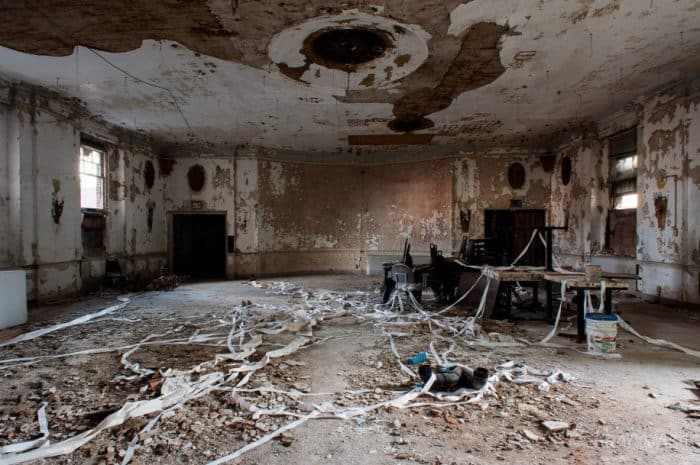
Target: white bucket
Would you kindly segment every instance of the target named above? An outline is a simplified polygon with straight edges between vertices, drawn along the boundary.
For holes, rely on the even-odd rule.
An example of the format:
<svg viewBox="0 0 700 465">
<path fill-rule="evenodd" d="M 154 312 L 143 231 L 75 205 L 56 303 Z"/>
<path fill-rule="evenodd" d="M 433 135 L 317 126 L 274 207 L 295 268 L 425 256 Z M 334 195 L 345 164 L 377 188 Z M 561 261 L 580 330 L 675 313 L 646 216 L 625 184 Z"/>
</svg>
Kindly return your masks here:
<svg viewBox="0 0 700 465">
<path fill-rule="evenodd" d="M 586 331 L 589 352 L 600 353 L 616 353 L 617 326 L 617 316 L 600 313 L 588 313 L 585 315 Z"/>
</svg>

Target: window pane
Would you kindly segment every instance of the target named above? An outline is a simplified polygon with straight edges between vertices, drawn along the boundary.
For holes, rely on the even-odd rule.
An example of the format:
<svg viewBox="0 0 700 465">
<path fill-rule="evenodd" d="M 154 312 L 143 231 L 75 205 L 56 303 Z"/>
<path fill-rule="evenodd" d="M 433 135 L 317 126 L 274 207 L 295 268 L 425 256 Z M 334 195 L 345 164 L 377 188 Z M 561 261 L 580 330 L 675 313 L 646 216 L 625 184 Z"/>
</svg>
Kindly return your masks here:
<svg viewBox="0 0 700 465">
<path fill-rule="evenodd" d="M 638 193 L 632 193 L 630 194 L 626 194 L 616 198 L 615 201 L 615 210 L 630 209 L 636 209 L 638 205 Z"/>
<path fill-rule="evenodd" d="M 97 202 L 98 197 L 97 192 L 97 182 L 98 178 L 89 175 L 81 174 L 80 183 L 81 181 L 81 207 L 84 208 L 102 208 Z"/>
<path fill-rule="evenodd" d="M 88 209 L 96 209 L 100 210 L 104 209 L 104 187 L 105 183 L 104 168 L 104 152 L 92 148 L 88 146 L 81 146 L 80 151 L 80 174 L 81 196 L 81 208 Z"/>
<path fill-rule="evenodd" d="M 636 178 L 637 177 L 629 179 L 613 182 L 612 187 L 612 195 L 616 197 L 625 194 L 636 193 L 637 189 Z"/>
<path fill-rule="evenodd" d="M 618 176 L 623 174 L 632 173 L 637 170 L 637 154 L 632 156 L 622 157 L 616 159 L 614 167 L 615 171 Z"/>
<path fill-rule="evenodd" d="M 614 135 L 609 138 L 609 150 L 611 156 L 633 153 L 637 151 L 637 131 L 636 127 Z"/>
</svg>

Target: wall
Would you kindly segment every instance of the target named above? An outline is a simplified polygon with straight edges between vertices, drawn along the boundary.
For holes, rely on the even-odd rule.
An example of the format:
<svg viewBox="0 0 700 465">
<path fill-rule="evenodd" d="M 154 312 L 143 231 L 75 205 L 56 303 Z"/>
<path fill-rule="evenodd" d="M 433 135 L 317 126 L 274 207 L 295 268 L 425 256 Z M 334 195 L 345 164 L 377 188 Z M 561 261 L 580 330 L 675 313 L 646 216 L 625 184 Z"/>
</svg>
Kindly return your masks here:
<svg viewBox="0 0 700 465">
<path fill-rule="evenodd" d="M 562 223 L 568 214 L 570 230 L 555 234 L 555 252 L 564 264 L 577 268 L 587 262 L 600 264 L 604 271 L 630 273 L 639 272 L 641 279 L 635 287 L 642 293 L 679 301 L 700 302 L 700 146 L 700 92 L 680 86 L 642 101 L 636 114 L 616 115 L 619 124 L 603 121 L 599 136 L 568 142 L 558 152 L 555 174 L 559 173 L 562 157 L 569 154 L 574 161 L 572 180 L 569 186 L 563 186 L 559 176 L 552 176 L 552 212 L 554 223 Z M 607 135 L 636 125 L 638 129 L 638 167 L 637 186 L 639 197 L 637 216 L 637 244 L 635 257 L 621 257 L 605 252 L 605 226 L 608 219 L 609 207 Z"/>
<path fill-rule="evenodd" d="M 599 225 L 601 212 L 596 206 L 599 182 L 594 166 L 601 157 L 600 144 L 596 139 L 585 138 L 573 141 L 562 147 L 557 153 L 557 157 L 551 181 L 551 223 L 555 226 L 568 226 L 568 230 L 558 230 L 553 233 L 553 244 L 554 252 L 562 266 L 580 267 L 590 257 L 593 238 L 592 225 Z M 564 157 L 569 157 L 572 162 L 571 178 L 568 184 L 564 185 L 561 174 Z"/>
<path fill-rule="evenodd" d="M 640 205 L 638 213 L 638 243 L 637 258 L 642 278 L 639 289 L 644 293 L 677 300 L 700 302 L 700 120 L 700 91 L 690 95 L 678 90 L 653 97 L 645 103 L 643 108 L 642 131 L 638 178 L 638 190 L 640 194 Z"/>
<path fill-rule="evenodd" d="M 11 223 L 10 222 L 10 203 L 13 196 L 11 195 L 10 168 L 10 161 L 8 151 L 10 147 L 8 139 L 8 121 L 10 117 L 9 107 L 0 104 L 0 239 L 0 263 L 9 263 L 12 259 L 12 243 L 10 240 Z"/>
<path fill-rule="evenodd" d="M 161 236 L 171 245 L 171 230 L 172 214 L 177 213 L 199 213 L 203 214 L 217 212 L 226 214 L 226 227 L 227 235 L 235 235 L 235 202 L 234 198 L 236 182 L 236 175 L 235 162 L 233 158 L 199 157 L 195 158 L 179 158 L 162 162 L 159 178 L 164 187 L 163 207 L 165 223 L 162 229 L 169 231 Z M 190 188 L 187 175 L 189 170 L 196 165 L 200 165 L 205 171 L 205 182 L 203 188 L 197 193 Z M 227 276 L 233 277 L 236 269 L 233 254 L 227 254 Z M 192 201 L 202 202 L 202 209 L 193 210 Z"/>
<path fill-rule="evenodd" d="M 235 254 L 228 254 L 228 277 L 328 271 L 378 273 L 381 269 L 381 263 L 397 259 L 405 239 L 409 239 L 415 261 L 419 263 L 429 261 L 429 244 L 434 243 L 448 255 L 458 248 L 462 231 L 456 226 L 460 216 L 455 214 L 455 206 L 471 209 L 474 213 L 471 235 L 483 234 L 483 208 L 509 208 L 512 198 L 522 199 L 524 207 L 548 209 L 549 198 L 549 177 L 538 161 L 525 153 L 490 156 L 467 154 L 433 160 L 354 164 L 345 162 L 329 163 L 302 160 L 286 160 L 274 153 L 249 149 L 229 156 L 179 157 L 173 160 L 172 171 L 165 180 L 164 205 L 165 213 L 191 212 L 192 201 L 202 201 L 202 212 L 226 212 L 228 233 L 235 237 Z M 511 190 L 506 179 L 507 168 L 514 161 L 521 161 L 527 169 L 526 183 L 521 189 Z M 201 192 L 192 192 L 187 181 L 187 171 L 197 163 L 205 169 L 207 181 Z"/>
<path fill-rule="evenodd" d="M 484 209 L 511 209 L 511 200 L 518 200 L 522 202 L 522 208 L 545 209 L 549 213 L 550 193 L 550 174 L 545 171 L 538 157 L 534 157 L 533 154 L 522 153 L 505 155 L 472 154 L 461 157 L 454 161 L 454 186 L 455 200 L 453 210 L 453 250 L 457 251 L 460 245 L 462 233 L 466 233 L 473 238 L 484 238 Z M 509 166 L 516 161 L 525 167 L 525 182 L 521 188 L 515 189 L 510 186 L 507 176 Z M 463 222 L 468 218 L 468 226 Z"/>
<path fill-rule="evenodd" d="M 568 221 L 569 230 L 555 233 L 555 251 L 564 265 L 578 267 L 589 261 L 602 264 L 607 271 L 640 272 L 639 291 L 671 299 L 699 302 L 700 274 L 700 115 L 700 93 L 682 87 L 645 99 L 636 113 L 629 112 L 614 125 L 601 125 L 598 134 L 572 139 L 557 149 L 554 170 L 548 173 L 533 153 L 459 153 L 432 160 L 340 161 L 336 163 L 285 159 L 283 154 L 254 149 L 213 157 L 181 157 L 170 161 L 156 158 L 146 146 L 123 142 L 110 129 L 97 123 L 70 119 L 49 102 L 16 97 L 0 106 L 0 268 L 25 268 L 28 279 L 28 297 L 40 301 L 72 295 L 102 283 L 105 257 L 118 257 L 125 271 L 141 283 L 151 278 L 167 262 L 171 215 L 178 212 L 192 212 L 192 201 L 202 201 L 202 212 L 224 212 L 227 216 L 227 233 L 235 237 L 235 253 L 227 254 L 228 277 L 297 272 L 379 270 L 381 262 L 396 258 L 406 237 L 418 262 L 425 260 L 432 241 L 448 254 L 457 250 L 462 232 L 476 238 L 483 235 L 483 209 L 510 207 L 511 200 L 521 200 L 523 208 L 543 208 L 551 212 L 547 223 L 561 226 Z M 607 134 L 638 124 L 639 148 L 637 249 L 634 257 L 618 257 L 605 252 L 605 225 L 609 211 Z M 104 252 L 91 257 L 82 249 L 78 156 L 81 133 L 104 140 L 108 147 L 107 227 Z M 524 187 L 512 190 L 507 181 L 508 166 L 516 160 L 527 168 Z M 206 181 L 201 192 L 192 192 L 186 179 L 189 168 L 198 163 L 205 169 Z M 573 163 L 571 183 L 564 185 L 560 174 L 562 157 L 571 156 Z M 157 168 L 154 185 L 147 189 L 143 171 L 149 160 Z M 64 205 L 57 222 L 51 212 L 55 202 Z"/>
<path fill-rule="evenodd" d="M 106 243 L 107 255 L 121 257 L 126 266 L 126 270 L 137 283 L 144 283 L 159 273 L 160 267 L 165 265 L 166 221 L 164 201 L 164 190 L 165 182 L 160 172 L 157 159 L 147 150 L 135 148 L 111 148 L 108 157 L 108 209 Z M 145 166 L 148 161 L 153 165 L 155 173 L 153 187 L 147 187 L 145 176 Z M 102 276 L 104 261 L 98 260 L 97 277 Z M 149 225 L 149 208 L 152 212 Z"/>
<path fill-rule="evenodd" d="M 350 166 L 317 165 L 261 160 L 258 164 L 258 210 L 257 215 L 258 237 L 258 252 L 261 256 L 258 273 L 273 273 L 287 270 L 294 272 L 331 270 L 340 271 L 353 271 L 358 269 L 361 245 L 360 213 L 364 207 L 361 193 L 362 175 L 359 168 Z"/>
<path fill-rule="evenodd" d="M 373 257 L 396 257 L 406 237 L 411 241 L 413 254 L 427 256 L 431 241 L 449 251 L 450 243 L 452 188 L 452 168 L 449 160 L 383 165 L 336 165 L 242 159 L 237 161 L 242 174 L 239 179 L 237 231 L 238 274 L 265 274 L 286 272 L 335 271 L 354 271 L 366 269 Z"/>
<path fill-rule="evenodd" d="M 27 272 L 27 299 L 38 301 L 54 300 L 77 294 L 102 284 L 105 257 L 118 257 L 124 270 L 138 280 L 149 280 L 164 262 L 164 242 L 156 238 L 162 236 L 164 221 L 162 202 L 163 184 L 158 182 L 151 190 L 145 189 L 142 170 L 145 160 L 154 156 L 115 141 L 108 128 L 89 122 L 82 127 L 77 119 L 68 118 L 55 102 L 19 97 L 0 105 L 0 206 L 0 268 L 9 269 L 21 268 Z M 79 149 L 82 132 L 108 141 L 108 197 L 106 213 L 105 249 L 94 255 L 88 255 L 82 248 L 79 173 Z M 153 223 L 148 227 L 148 205 L 154 205 Z"/>
<path fill-rule="evenodd" d="M 452 222 L 451 206 L 453 202 L 453 166 L 451 158 L 439 160 L 361 167 L 363 184 L 361 193 L 364 203 L 364 210 L 362 220 L 363 251 L 370 255 L 396 255 L 402 250 L 404 239 L 409 238 L 412 255 L 429 255 L 429 245 L 434 243 L 449 256 L 452 240 L 451 236 Z"/>
</svg>

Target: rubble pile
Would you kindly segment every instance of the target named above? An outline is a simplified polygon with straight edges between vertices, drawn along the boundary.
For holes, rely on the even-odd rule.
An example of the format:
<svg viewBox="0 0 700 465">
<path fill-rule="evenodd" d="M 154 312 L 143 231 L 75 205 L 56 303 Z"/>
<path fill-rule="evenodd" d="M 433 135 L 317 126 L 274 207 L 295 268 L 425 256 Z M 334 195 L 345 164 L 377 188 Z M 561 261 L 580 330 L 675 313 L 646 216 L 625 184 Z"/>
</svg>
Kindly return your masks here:
<svg viewBox="0 0 700 465">
<path fill-rule="evenodd" d="M 146 290 L 165 291 L 171 291 L 180 286 L 183 282 L 187 281 L 187 276 L 179 276 L 174 274 L 170 275 L 165 275 L 161 274 L 161 275 L 152 281 L 146 288 Z"/>
</svg>

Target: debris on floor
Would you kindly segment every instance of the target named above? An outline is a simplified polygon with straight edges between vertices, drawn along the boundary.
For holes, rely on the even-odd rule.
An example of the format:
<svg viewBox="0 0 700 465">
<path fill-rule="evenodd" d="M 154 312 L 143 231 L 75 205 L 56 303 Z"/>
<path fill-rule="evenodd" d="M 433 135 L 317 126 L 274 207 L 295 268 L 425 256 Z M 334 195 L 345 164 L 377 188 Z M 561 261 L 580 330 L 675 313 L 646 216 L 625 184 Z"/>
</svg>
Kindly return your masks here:
<svg viewBox="0 0 700 465">
<path fill-rule="evenodd" d="M 471 320 L 457 313 L 419 310 L 395 312 L 382 305 L 376 292 L 343 292 L 305 288 L 289 282 L 250 282 L 251 286 L 276 299 L 243 299 L 240 304 L 205 313 L 140 315 L 137 326 L 126 309 L 118 319 L 97 318 L 117 311 L 105 309 L 65 324 L 54 325 L 5 342 L 0 367 L 5 383 L 0 411 L 0 464 L 11 464 L 55 456 L 69 463 L 133 463 L 191 461 L 214 464 L 230 462 L 269 442 L 293 449 L 298 441 L 294 429 L 310 421 L 334 418 L 361 425 L 379 422 L 398 440 L 385 451 L 398 460 L 428 460 L 421 452 L 405 450 L 407 436 L 425 434 L 422 417 L 448 431 L 459 431 L 470 421 L 486 421 L 498 428 L 504 420 L 519 427 L 506 435 L 497 446 L 498 451 L 599 440 L 595 426 L 580 420 L 580 413 L 591 406 L 591 400 L 576 393 L 574 376 L 554 366 L 538 369 L 526 364 L 525 344 L 502 343 L 522 336 L 513 325 Z M 348 388 L 320 393 L 313 383 L 316 367 L 301 360 L 304 352 L 323 348 L 336 339 L 352 337 L 371 334 L 378 345 L 352 355 L 336 370 L 348 379 Z M 114 335 L 105 345 L 104 334 Z M 338 328 L 329 334 L 320 330 Z M 30 388 L 13 391 L 20 385 Z"/>
<path fill-rule="evenodd" d="M 146 288 L 146 290 L 165 291 L 171 291 L 180 286 L 182 283 L 187 281 L 187 276 L 170 275 L 166 275 L 162 274 L 152 281 Z"/>
</svg>

